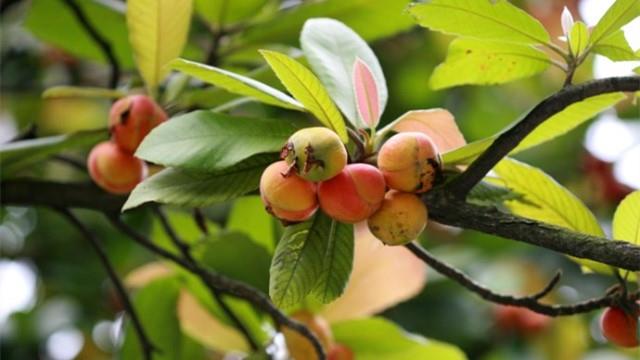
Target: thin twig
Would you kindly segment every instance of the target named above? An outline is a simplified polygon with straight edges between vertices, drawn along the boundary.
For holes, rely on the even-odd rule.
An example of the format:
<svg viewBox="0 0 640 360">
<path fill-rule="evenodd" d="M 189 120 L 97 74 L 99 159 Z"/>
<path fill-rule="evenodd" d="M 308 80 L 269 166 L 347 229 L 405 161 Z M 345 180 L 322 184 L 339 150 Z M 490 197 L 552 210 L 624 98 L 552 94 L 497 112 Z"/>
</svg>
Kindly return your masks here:
<svg viewBox="0 0 640 360">
<path fill-rule="evenodd" d="M 319 360 L 325 360 L 326 356 L 325 352 L 320 342 L 313 332 L 303 324 L 295 320 L 290 318 L 281 311 L 263 294 L 258 290 L 244 283 L 229 278 L 201 267 L 197 264 L 191 264 L 180 257 L 159 247 L 142 235 L 137 232 L 125 223 L 115 214 L 105 214 L 112 224 L 116 228 L 150 251 L 181 266 L 185 269 L 200 277 L 204 281 L 220 291 L 227 294 L 246 300 L 258 308 L 270 315 L 278 328 L 287 327 L 297 332 L 311 342 L 315 350 Z"/>
<path fill-rule="evenodd" d="M 567 86 L 544 100 L 537 105 L 521 120 L 508 130 L 503 133 L 461 174 L 455 178 L 446 185 L 447 191 L 459 198 L 464 199 L 472 188 L 502 159 L 506 156 L 529 134 L 539 125 L 552 116 L 560 112 L 570 105 L 590 97 L 603 94 L 624 91 L 640 91 L 640 76 L 628 76 L 595 80 L 581 84 Z"/>
<path fill-rule="evenodd" d="M 109 83 L 109 88 L 116 88 L 120 77 L 120 67 L 111 45 L 97 30 L 91 23 L 82 8 L 77 4 L 75 0 L 64 0 L 64 2 L 69 8 L 84 29 L 100 49 L 110 65 L 111 71 Z"/>
<path fill-rule="evenodd" d="M 568 305 L 544 304 L 538 300 L 548 294 L 555 286 L 559 282 L 560 275 L 556 274 L 544 289 L 535 294 L 519 297 L 511 295 L 505 295 L 496 293 L 478 283 L 457 269 L 446 263 L 438 259 L 417 243 L 413 242 L 405 245 L 413 254 L 435 270 L 450 279 L 455 281 L 470 291 L 491 302 L 504 305 L 524 307 L 538 313 L 554 317 L 571 315 L 588 312 L 615 304 L 618 300 L 620 292 L 607 293 L 604 297 L 590 299 L 580 302 Z M 637 300 L 640 296 L 640 290 L 630 295 L 630 299 Z"/>
<path fill-rule="evenodd" d="M 80 219 L 69 210 L 65 208 L 57 208 L 58 211 L 68 219 L 70 223 L 76 227 L 88 241 L 94 249 L 114 286 L 117 292 L 119 297 L 123 304 L 126 312 L 130 317 L 141 346 L 144 359 L 151 360 L 156 349 L 150 340 L 144 329 L 135 309 L 128 296 L 125 288 L 110 261 L 103 246 L 97 236 L 90 231 L 80 220 Z"/>
<path fill-rule="evenodd" d="M 158 205 L 152 208 L 158 218 L 165 232 L 169 237 L 174 245 L 178 248 L 185 260 L 195 267 L 197 263 L 190 252 L 190 248 L 188 244 L 180 238 L 162 209 Z M 203 281 L 218 303 L 223 311 L 229 319 L 243 335 L 249 344 L 252 350 L 258 350 L 260 347 L 259 343 L 255 340 L 250 332 L 229 306 L 224 300 L 218 290 L 205 281 Z"/>
</svg>

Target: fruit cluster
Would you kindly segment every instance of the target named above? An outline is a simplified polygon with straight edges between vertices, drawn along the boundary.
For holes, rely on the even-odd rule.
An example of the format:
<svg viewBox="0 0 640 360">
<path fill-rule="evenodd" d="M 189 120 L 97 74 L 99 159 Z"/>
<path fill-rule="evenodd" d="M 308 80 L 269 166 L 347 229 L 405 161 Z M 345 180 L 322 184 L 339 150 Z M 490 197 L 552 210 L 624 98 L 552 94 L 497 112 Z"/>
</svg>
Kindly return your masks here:
<svg viewBox="0 0 640 360">
<path fill-rule="evenodd" d="M 133 155 L 137 148 L 144 138 L 153 128 L 166 120 L 167 116 L 163 109 L 149 97 L 142 95 L 132 95 L 117 101 L 112 105 L 109 116 L 109 127 L 111 135 L 111 139 L 96 145 L 90 153 L 87 162 L 90 175 L 94 182 L 106 191 L 116 194 L 122 194 L 130 192 L 137 184 L 143 180 L 147 172 L 147 167 L 144 162 Z"/>
<path fill-rule="evenodd" d="M 377 155 L 377 167 L 364 163 L 347 163 L 348 157 L 346 148 L 334 132 L 321 126 L 299 130 L 289 138 L 281 153 L 282 160 L 270 165 L 263 173 L 260 182 L 260 193 L 268 212 L 287 222 L 299 222 L 309 219 L 319 208 L 331 218 L 344 223 L 355 223 L 367 220 L 371 232 L 387 245 L 400 245 L 415 239 L 425 228 L 427 220 L 427 209 L 416 193 L 423 193 L 430 189 L 440 168 L 439 153 L 433 141 L 426 134 L 415 132 L 405 132 L 394 135 L 381 146 Z"/>
</svg>

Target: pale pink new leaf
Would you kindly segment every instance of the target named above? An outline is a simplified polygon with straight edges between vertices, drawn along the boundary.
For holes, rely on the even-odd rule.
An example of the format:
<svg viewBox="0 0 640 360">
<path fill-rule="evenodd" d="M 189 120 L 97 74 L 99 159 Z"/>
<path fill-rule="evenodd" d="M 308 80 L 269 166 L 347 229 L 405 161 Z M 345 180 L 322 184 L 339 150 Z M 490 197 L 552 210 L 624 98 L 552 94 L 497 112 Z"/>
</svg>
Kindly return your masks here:
<svg viewBox="0 0 640 360">
<path fill-rule="evenodd" d="M 380 115 L 379 96 L 376 81 L 370 68 L 366 63 L 359 58 L 356 58 L 353 69 L 353 82 L 356 99 L 356 103 L 359 116 L 367 126 L 374 128 L 379 123 Z"/>
</svg>

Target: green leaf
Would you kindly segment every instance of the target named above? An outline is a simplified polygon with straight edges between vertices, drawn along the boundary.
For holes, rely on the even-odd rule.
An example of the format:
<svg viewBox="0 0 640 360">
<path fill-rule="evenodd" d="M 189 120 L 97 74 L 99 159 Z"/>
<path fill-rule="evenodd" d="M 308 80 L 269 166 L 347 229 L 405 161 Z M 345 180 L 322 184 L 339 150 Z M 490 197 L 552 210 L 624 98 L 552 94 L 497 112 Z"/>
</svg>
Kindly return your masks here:
<svg viewBox="0 0 640 360">
<path fill-rule="evenodd" d="M 274 303 L 279 307 L 287 309 L 300 304 L 306 296 L 316 289 L 316 285 L 320 282 L 327 285 L 319 285 L 326 289 L 326 299 L 331 299 L 340 288 L 344 288 L 345 284 L 337 284 L 338 281 L 347 281 L 349 274 L 333 274 L 329 277 L 322 273 L 329 267 L 338 271 L 350 270 L 350 266 L 343 266 L 345 255 L 338 256 L 334 259 L 325 260 L 331 239 L 341 240 L 346 238 L 345 228 L 338 226 L 336 222 L 320 211 L 311 220 L 287 227 L 283 236 L 277 245 L 270 269 L 270 275 L 269 294 Z M 332 251 L 346 251 L 343 247 L 336 246 Z M 329 260 L 329 264 L 324 263 Z"/>
<path fill-rule="evenodd" d="M 165 0 L 128 0 L 127 5 L 127 21 L 130 42 L 135 54 L 136 62 L 139 71 L 149 91 L 153 94 L 157 85 L 161 82 L 169 72 L 167 64 L 180 55 L 186 42 L 191 20 L 192 0 L 181 1 Z"/>
<path fill-rule="evenodd" d="M 640 66 L 633 69 L 634 74 L 635 73 L 639 75 L 640 75 Z M 639 51 L 635 54 L 638 56 L 640 56 L 640 51 Z"/>
<path fill-rule="evenodd" d="M 354 253 L 354 232 L 353 225 L 341 223 L 334 220 L 331 224 L 331 228 L 326 239 L 326 250 L 323 259 L 323 269 L 311 294 L 314 298 L 324 304 L 329 303 L 342 295 L 348 282 L 352 270 Z"/>
<path fill-rule="evenodd" d="M 348 143 L 348 137 L 344 120 L 326 90 L 316 76 L 306 67 L 287 55 L 273 51 L 261 50 L 261 53 L 281 81 L 290 93 L 305 106 L 306 109 L 310 112 L 324 125 L 332 129 L 337 133 L 344 143 Z"/>
<path fill-rule="evenodd" d="M 253 98 L 268 104 L 295 110 L 304 110 L 303 105 L 283 92 L 271 87 L 256 80 L 222 69 L 191 61 L 182 59 L 176 59 L 169 64 L 172 68 L 233 93 Z"/>
<path fill-rule="evenodd" d="M 195 11 L 201 16 L 210 24 L 216 26 L 227 24 L 231 24 L 254 17 L 270 0 L 244 0 L 240 1 L 224 0 L 195 0 Z"/>
<path fill-rule="evenodd" d="M 253 241 L 262 246 L 270 253 L 273 253 L 276 241 L 275 237 L 274 218 L 266 212 L 264 204 L 259 196 L 246 196 L 236 199 L 230 211 L 226 225 L 226 229 L 230 231 L 238 231 L 247 234 Z"/>
<path fill-rule="evenodd" d="M 583 123 L 605 109 L 610 107 L 626 97 L 623 93 L 611 93 L 591 97 L 576 103 L 570 105 L 561 111 L 549 118 L 528 135 L 510 154 L 514 154 L 534 147 L 565 134 Z M 489 147 L 500 134 L 511 127 L 507 127 L 504 131 L 493 136 L 470 143 L 462 147 L 446 153 L 443 156 L 443 162 L 449 166 L 457 164 L 468 163 L 472 161 Z"/>
<path fill-rule="evenodd" d="M 627 241 L 633 244 L 640 246 L 640 191 L 636 191 L 626 196 L 618 206 L 613 217 L 613 238 L 616 240 L 620 240 Z"/>
<path fill-rule="evenodd" d="M 623 26 L 640 15 L 640 0 L 616 0 L 616 2 L 611 6 L 594 27 L 591 32 L 590 44 L 596 45 L 601 41 L 618 30 Z"/>
<path fill-rule="evenodd" d="M 356 58 L 362 59 L 371 69 L 377 85 L 380 108 L 380 112 L 383 112 L 387 102 L 388 94 L 384 74 L 376 56 L 363 39 L 351 29 L 339 21 L 326 18 L 316 18 L 309 20 L 305 23 L 300 36 L 300 42 L 306 58 L 314 72 L 318 77 L 342 112 L 350 122 L 356 126 L 362 125 L 358 118 L 352 75 L 353 67 Z"/>
<path fill-rule="evenodd" d="M 476 84 L 480 85 L 499 84 L 534 75 L 545 70 L 551 62 L 547 54 L 530 46 L 511 43 L 463 38 L 458 38 L 450 44 L 446 60 L 436 68 L 430 79 L 431 88 L 440 89 L 463 84 Z"/>
<path fill-rule="evenodd" d="M 271 257 L 264 247 L 257 244 L 244 234 L 237 232 L 227 232 L 219 235 L 215 235 L 209 238 L 203 245 L 202 253 L 199 257 L 202 263 L 217 272 L 246 283 L 264 292 L 268 292 L 269 278 L 269 272 Z M 250 266 L 247 266 L 246 259 L 250 259 Z"/>
<path fill-rule="evenodd" d="M 289 136 L 296 131 L 297 127 L 290 121 L 282 119 L 256 119 L 230 116 L 203 110 L 199 110 L 180 116 L 162 124 L 154 129 L 143 141 L 136 152 L 136 156 L 153 163 L 201 172 L 211 172 L 226 168 L 258 153 L 279 152 Z"/>
<path fill-rule="evenodd" d="M 504 187 L 484 181 L 482 181 L 472 188 L 467 197 L 467 201 L 471 203 L 483 206 L 496 206 L 500 207 L 504 202 L 511 200 L 517 200 L 522 198 L 522 195 Z"/>
<path fill-rule="evenodd" d="M 74 148 L 86 148 L 97 143 L 102 140 L 107 138 L 108 133 L 105 129 L 84 131 L 71 134 L 40 138 L 29 140 L 18 141 L 0 145 L 0 162 L 2 165 L 2 175 L 3 177 L 23 168 L 45 159 L 64 150 Z"/>
<path fill-rule="evenodd" d="M 78 21 L 63 0 L 33 0 L 30 5 L 25 21 L 25 26 L 30 32 L 41 40 L 54 46 L 62 49 L 75 56 L 87 59 L 96 60 L 106 63 L 107 60 L 99 47 Z M 129 45 L 125 19 L 122 12 L 116 8 L 107 6 L 95 1 L 79 1 L 78 4 L 84 12 L 90 22 L 96 29 L 109 43 L 120 66 L 126 69 L 133 67 L 132 51 Z"/>
<path fill-rule="evenodd" d="M 133 302 L 139 318 L 150 340 L 158 350 L 154 355 L 154 359 L 163 360 L 177 360 L 182 359 L 189 354 L 202 353 L 201 348 L 195 344 L 181 333 L 176 311 L 180 287 L 175 276 L 154 281 L 138 291 Z M 120 354 L 122 359 L 143 359 L 142 352 L 133 326 L 129 323 L 125 332 L 125 340 Z"/>
<path fill-rule="evenodd" d="M 380 359 L 393 360 L 427 359 L 448 360 L 463 360 L 467 359 L 466 355 L 458 348 L 452 345 L 430 339 L 426 339 L 418 335 L 408 333 L 390 321 L 379 317 L 345 321 L 332 324 L 332 331 L 337 342 L 350 348 L 354 353 L 356 360 L 376 360 Z"/>
<path fill-rule="evenodd" d="M 513 191 L 523 195 L 522 200 L 512 200 L 505 203 L 511 212 L 521 216 L 561 227 L 574 231 L 595 236 L 604 237 L 604 233 L 593 213 L 574 195 L 541 170 L 512 159 L 507 158 L 498 163 L 494 170 L 500 178 L 499 184 L 503 185 Z M 572 258 L 581 264 L 600 272 L 609 272 L 609 266 L 589 260 Z"/>
<path fill-rule="evenodd" d="M 619 30 L 601 40 L 598 44 L 593 47 L 593 51 L 601 55 L 605 56 L 613 61 L 631 61 L 640 59 L 640 56 L 633 51 L 628 43 L 623 30 Z"/>
<path fill-rule="evenodd" d="M 571 53 L 576 57 L 582 54 L 586 48 L 589 42 L 589 32 L 587 27 L 585 23 L 577 20 L 572 28 L 568 40 Z"/>
<path fill-rule="evenodd" d="M 125 92 L 118 90 L 104 88 L 92 87 L 62 86 L 55 86 L 45 90 L 42 95 L 43 98 L 52 98 L 75 97 L 103 98 L 118 99 L 127 96 Z"/>
<path fill-rule="evenodd" d="M 522 10 L 505 0 L 497 0 L 493 1 L 485 0 L 433 0 L 424 4 L 414 4 L 409 10 L 421 26 L 445 33 L 481 39 L 493 40 L 531 44 L 547 44 L 550 40 L 549 35 L 541 23 Z"/>
<path fill-rule="evenodd" d="M 258 23 L 241 34 L 241 39 L 247 43 L 258 44 L 273 42 L 294 44 L 298 39 L 298 35 L 306 20 L 315 17 L 329 17 L 342 22 L 351 28 L 364 39 L 369 41 L 392 35 L 402 30 L 407 29 L 413 26 L 412 19 L 406 13 L 405 9 L 410 0 L 326 0 L 324 1 L 307 1 L 292 9 L 280 12 L 270 20 Z"/>
<path fill-rule="evenodd" d="M 136 207 L 144 203 L 153 202 L 193 207 L 206 206 L 236 198 L 259 188 L 259 179 L 262 172 L 268 165 L 278 160 L 278 156 L 274 154 L 259 154 L 241 162 L 229 168 L 212 173 L 192 173 L 174 168 L 167 168 L 148 178 L 137 186 L 130 195 L 123 207 L 123 211 Z"/>
</svg>

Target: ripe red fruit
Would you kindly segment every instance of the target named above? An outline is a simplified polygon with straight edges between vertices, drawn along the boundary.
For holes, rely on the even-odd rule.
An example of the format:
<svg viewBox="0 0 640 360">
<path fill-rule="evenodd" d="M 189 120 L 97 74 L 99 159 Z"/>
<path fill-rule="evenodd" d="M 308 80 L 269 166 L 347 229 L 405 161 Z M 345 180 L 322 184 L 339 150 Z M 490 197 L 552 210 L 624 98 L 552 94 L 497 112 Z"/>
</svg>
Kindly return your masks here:
<svg viewBox="0 0 640 360">
<path fill-rule="evenodd" d="M 517 333 L 521 335 L 533 335 L 541 332 L 547 328 L 551 321 L 550 317 L 540 314 L 526 308 L 513 306 L 497 305 L 495 312 L 495 318 L 497 326 L 503 331 L 511 333 Z"/>
<path fill-rule="evenodd" d="M 147 170 L 145 163 L 141 160 L 126 152 L 121 149 L 113 142 L 102 142 L 94 147 L 90 153 L 87 162 L 90 175 L 94 182 L 107 191 L 116 194 L 122 194 L 130 192 L 146 176 Z"/>
<path fill-rule="evenodd" d="M 440 169 L 440 160 L 438 150 L 434 142 L 427 135 L 417 132 L 404 132 L 395 135 L 385 142 L 380 149 L 377 161 L 378 167 L 382 172 L 388 186 L 393 189 L 405 192 L 411 192 L 420 193 L 428 191 L 432 186 L 435 179 L 436 175 Z"/>
<path fill-rule="evenodd" d="M 316 192 L 316 185 L 298 176 L 293 171 L 289 171 L 289 165 L 284 161 L 278 161 L 266 168 L 261 177 L 260 182 L 260 191 L 261 197 L 268 211 L 280 219 L 293 222 L 297 222 L 307 220 L 314 214 L 318 207 Z"/>
<path fill-rule="evenodd" d="M 640 311 L 636 310 L 636 315 L 634 316 L 625 312 L 622 308 L 616 307 L 609 307 L 603 312 L 600 322 L 603 335 L 611 342 L 622 347 L 635 347 L 639 345 L 639 339 L 638 318 L 640 315 Z"/>
<path fill-rule="evenodd" d="M 318 187 L 318 196 L 321 209 L 328 215 L 334 219 L 346 223 L 355 223 L 368 219 L 380 206 L 385 194 L 385 183 L 383 175 L 378 169 L 371 165 L 358 163 L 347 165 L 340 173 L 332 178 L 320 183 Z"/>
<path fill-rule="evenodd" d="M 109 127 L 114 141 L 125 151 L 133 154 L 144 138 L 153 128 L 166 120 L 167 116 L 163 110 L 155 101 L 148 97 L 143 95 L 133 95 L 121 99 L 114 103 L 111 109 L 109 117 Z"/>
</svg>

